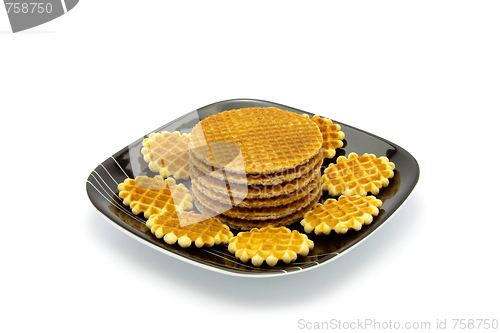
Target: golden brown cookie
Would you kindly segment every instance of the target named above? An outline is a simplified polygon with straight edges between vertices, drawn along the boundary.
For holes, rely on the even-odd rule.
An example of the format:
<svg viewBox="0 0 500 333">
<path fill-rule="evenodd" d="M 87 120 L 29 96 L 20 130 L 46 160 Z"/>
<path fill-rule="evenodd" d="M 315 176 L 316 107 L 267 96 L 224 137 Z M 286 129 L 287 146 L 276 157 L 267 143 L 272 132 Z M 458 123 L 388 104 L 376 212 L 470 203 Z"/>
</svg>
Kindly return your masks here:
<svg viewBox="0 0 500 333">
<path fill-rule="evenodd" d="M 167 244 L 174 244 L 177 242 L 180 246 L 185 248 L 194 243 L 197 248 L 210 247 L 214 245 L 226 244 L 233 235 L 229 228 L 218 220 L 192 211 L 173 212 L 163 211 L 160 213 L 151 216 L 145 224 L 157 238 L 162 238 Z"/>
<path fill-rule="evenodd" d="M 218 219 L 232 228 L 238 230 L 249 230 L 253 228 L 261 228 L 269 226 L 277 227 L 290 225 L 301 220 L 304 215 L 307 211 L 311 210 L 321 197 L 321 190 L 311 201 L 307 206 L 293 213 L 280 218 L 263 220 L 250 220 L 231 217 L 220 214 L 217 213 L 204 206 L 194 197 L 195 204 L 199 211 L 210 216 L 217 216 Z"/>
<path fill-rule="evenodd" d="M 360 156 L 355 153 L 350 153 L 347 158 L 344 156 L 339 156 L 336 163 L 332 163 L 325 169 L 322 177 L 323 189 L 329 192 L 330 195 L 335 196 L 342 194 L 346 196 L 355 195 L 359 195 L 363 196 L 369 193 L 377 195 L 382 187 L 388 186 L 390 180 L 394 175 L 395 164 L 389 161 L 387 157 L 377 157 L 373 154 L 364 154 Z"/>
<path fill-rule="evenodd" d="M 191 171 L 193 181 L 197 181 L 203 186 L 210 189 L 215 192 L 218 192 L 225 196 L 229 193 L 232 197 L 244 199 L 245 198 L 269 198 L 284 194 L 289 194 L 298 190 L 307 185 L 314 180 L 316 175 L 321 172 L 321 162 L 316 164 L 312 170 L 300 177 L 287 182 L 285 182 L 273 185 L 264 185 L 260 186 L 256 185 L 246 185 L 226 182 L 215 178 L 205 174 L 194 166 L 192 166 Z"/>
<path fill-rule="evenodd" d="M 182 184 L 176 184 L 175 180 L 171 178 L 165 180 L 159 175 L 152 178 L 145 176 L 139 176 L 134 179 L 128 178 L 118 185 L 118 196 L 122 199 L 124 204 L 130 207 L 134 214 L 138 214 L 143 213 L 146 218 L 153 214 L 157 214 L 164 210 L 172 212 L 193 209 L 192 198 L 188 189 Z"/>
<path fill-rule="evenodd" d="M 290 193 L 263 198 L 246 198 L 232 197 L 229 193 L 223 194 L 208 187 L 207 187 L 194 178 L 191 183 L 192 188 L 192 192 L 199 192 L 223 205 L 229 206 L 233 205 L 239 207 L 251 208 L 268 207 L 273 207 L 285 205 L 300 199 L 306 196 L 316 187 L 320 187 L 321 174 L 319 171 L 311 181 L 304 186 Z"/>
<path fill-rule="evenodd" d="M 236 184 L 255 185 L 273 185 L 291 181 L 308 173 L 323 161 L 323 155 L 319 152 L 310 159 L 295 167 L 282 171 L 274 173 L 243 174 L 230 172 L 224 169 L 218 169 L 198 159 L 192 151 L 190 151 L 190 161 L 195 168 L 200 172 L 204 174 L 219 180 L 229 182 Z"/>
<path fill-rule="evenodd" d="M 241 232 L 229 240 L 228 250 L 244 263 L 250 260 L 254 266 L 260 266 L 264 261 L 271 267 L 275 266 L 280 260 L 287 264 L 296 260 L 298 255 L 306 256 L 315 244 L 304 234 L 300 233 L 296 230 L 292 231 L 285 227 L 267 227 L 259 229 L 255 228 L 250 231 Z"/>
<path fill-rule="evenodd" d="M 265 174 L 283 171 L 298 166 L 316 155 L 321 149 L 323 140 L 322 135 L 317 125 L 313 121 L 293 112 L 271 107 L 266 108 L 252 107 L 225 111 L 208 117 L 202 120 L 193 128 L 190 139 L 192 150 L 198 159 L 216 168 L 242 174 Z"/>
<path fill-rule="evenodd" d="M 336 149 L 343 147 L 343 139 L 345 138 L 345 134 L 341 130 L 341 125 L 333 123 L 331 119 L 324 118 L 318 115 L 314 115 L 312 119 L 318 126 L 322 134 L 323 138 L 323 142 L 322 146 L 323 152 L 324 157 L 329 158 L 333 158 L 336 153 Z"/>
<path fill-rule="evenodd" d="M 317 186 L 311 189 L 306 195 L 299 199 L 286 204 L 268 207 L 246 207 L 234 206 L 230 204 L 224 204 L 212 199 L 209 197 L 193 188 L 193 196 L 201 203 L 211 211 L 213 211 L 228 217 L 250 220 L 264 220 L 281 218 L 294 213 L 302 209 L 307 206 L 321 194 L 321 187 Z M 272 200 L 273 198 L 267 199 Z"/>
<path fill-rule="evenodd" d="M 339 234 L 345 234 L 350 228 L 359 232 L 363 225 L 369 225 L 373 220 L 373 216 L 379 215 L 379 209 L 382 205 L 382 201 L 373 196 L 340 196 L 338 200 L 331 198 L 327 199 L 323 204 L 319 203 L 311 210 L 307 212 L 301 222 L 306 233 L 313 232 L 318 235 L 329 235 L 332 230 Z"/>
<path fill-rule="evenodd" d="M 180 134 L 180 132 L 176 131 L 172 133 L 167 131 L 163 131 L 160 133 L 151 133 L 148 137 L 143 140 L 143 147 L 141 150 L 145 161 L 148 162 L 149 169 L 154 172 L 159 172 L 161 176 L 165 178 L 169 176 L 173 176 L 177 179 L 189 179 L 189 134 Z"/>
</svg>

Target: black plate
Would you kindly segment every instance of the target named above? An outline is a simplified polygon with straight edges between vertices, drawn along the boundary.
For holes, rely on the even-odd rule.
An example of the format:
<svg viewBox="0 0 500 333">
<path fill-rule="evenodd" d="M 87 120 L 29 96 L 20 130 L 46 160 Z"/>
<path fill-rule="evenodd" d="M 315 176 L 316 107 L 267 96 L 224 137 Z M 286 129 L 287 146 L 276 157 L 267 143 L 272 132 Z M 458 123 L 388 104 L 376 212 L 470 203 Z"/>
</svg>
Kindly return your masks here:
<svg viewBox="0 0 500 333">
<path fill-rule="evenodd" d="M 371 153 L 377 156 L 386 156 L 396 165 L 395 174 L 388 187 L 382 189 L 376 197 L 384 201 L 379 214 L 370 225 L 364 227 L 358 232 L 350 231 L 342 236 L 334 233 L 327 236 L 307 235 L 316 244 L 307 256 L 298 258 L 295 262 L 289 264 L 279 263 L 272 268 L 264 264 L 260 267 L 255 267 L 249 262 L 243 263 L 227 250 L 227 246 L 219 245 L 209 248 L 200 248 L 193 247 L 185 249 L 177 245 L 168 245 L 161 239 L 157 239 L 144 225 L 146 221 L 142 215 L 134 215 L 127 206 L 124 206 L 118 196 L 117 185 L 127 178 L 134 178 L 139 175 L 155 176 L 149 170 L 140 153 L 142 141 L 149 133 L 117 152 L 97 166 L 88 177 L 86 188 L 89 197 L 94 206 L 118 228 L 134 238 L 162 252 L 195 265 L 224 273 L 246 276 L 263 277 L 299 272 L 324 264 L 344 253 L 368 237 L 392 216 L 412 192 L 419 178 L 419 167 L 417 161 L 405 150 L 392 142 L 332 119 L 336 123 L 340 124 L 345 135 L 344 147 L 337 150 L 337 156 L 324 162 L 323 169 L 340 155 Z M 248 107 L 275 107 L 302 114 L 306 113 L 313 117 L 311 113 L 276 103 L 250 99 L 235 99 L 215 103 L 186 114 L 151 132 L 166 131 L 179 131 L 183 133 L 189 133 L 199 120 L 226 110 Z M 303 228 L 298 222 L 288 227 L 303 232 Z M 321 200 L 326 200 L 329 196 L 325 191 Z M 184 184 L 189 187 L 189 180 Z"/>
</svg>

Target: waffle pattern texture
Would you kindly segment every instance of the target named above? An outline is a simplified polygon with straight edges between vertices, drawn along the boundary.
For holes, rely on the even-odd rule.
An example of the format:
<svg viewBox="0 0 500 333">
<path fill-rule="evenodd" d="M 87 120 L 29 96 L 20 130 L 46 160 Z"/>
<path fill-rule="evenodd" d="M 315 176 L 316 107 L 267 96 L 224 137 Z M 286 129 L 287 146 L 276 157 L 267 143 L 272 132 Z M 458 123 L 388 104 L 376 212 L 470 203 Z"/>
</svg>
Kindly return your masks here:
<svg viewBox="0 0 500 333">
<path fill-rule="evenodd" d="M 373 196 L 340 196 L 338 200 L 333 198 L 329 198 L 322 204 L 318 203 L 313 209 L 305 214 L 301 224 L 304 228 L 305 233 L 309 233 L 313 232 L 318 235 L 329 235 L 333 229 L 337 234 L 344 234 L 351 229 L 359 231 L 363 225 L 369 225 L 373 220 L 373 216 L 379 215 L 379 209 L 382 205 L 382 201 Z"/>
<path fill-rule="evenodd" d="M 134 179 L 128 178 L 118 185 L 119 195 L 125 205 L 129 206 L 134 214 L 138 214 L 143 213 L 145 218 L 149 218 L 152 214 L 157 214 L 164 210 L 173 212 L 178 211 L 188 210 L 193 208 L 193 199 L 188 190 L 183 184 L 176 184 L 175 180 L 171 178 L 165 180 L 159 175 L 152 178 L 145 176 L 139 176 Z"/>
<path fill-rule="evenodd" d="M 149 163 L 148 166 L 151 171 L 159 173 L 162 177 L 166 178 L 172 176 L 178 179 L 189 179 L 189 134 L 181 134 L 177 131 L 173 132 L 164 131 L 159 133 L 151 133 L 148 137 L 143 140 L 143 147 L 141 150 L 144 160 Z"/>
<path fill-rule="evenodd" d="M 388 186 L 390 177 L 391 179 L 394 175 L 395 164 L 389 161 L 387 157 L 377 157 L 373 154 L 366 153 L 360 156 L 355 153 L 350 153 L 347 158 L 344 156 L 338 156 L 336 163 L 331 163 L 324 171 L 322 178 L 324 190 L 328 191 L 331 196 L 346 195 L 344 196 L 357 195 L 365 196 L 369 193 L 377 195 L 382 187 Z"/>
<path fill-rule="evenodd" d="M 161 213 L 151 216 L 145 224 L 157 238 L 162 238 L 166 243 L 171 244 L 177 243 L 184 248 L 194 245 L 199 248 L 204 247 L 210 247 L 214 245 L 226 244 L 233 235 L 229 228 L 218 220 L 192 211 L 175 212 L 163 211 Z"/>
<path fill-rule="evenodd" d="M 250 260 L 254 266 L 260 266 L 265 262 L 272 267 L 276 265 L 280 260 L 287 264 L 296 260 L 298 255 L 306 256 L 314 246 L 313 240 L 308 239 L 307 235 L 300 233 L 296 230 L 292 231 L 285 227 L 264 227 L 266 228 L 256 229 L 239 233 L 229 241 L 228 250 L 243 262 Z"/>
<path fill-rule="evenodd" d="M 323 156 L 327 158 L 334 158 L 337 149 L 343 147 L 343 141 L 342 141 L 345 137 L 345 133 L 341 131 L 341 125 L 333 123 L 331 119 L 324 118 L 318 115 L 314 115 L 312 119 L 318 126 L 322 134 L 323 139 L 322 148 L 323 152 Z"/>
<path fill-rule="evenodd" d="M 318 126 L 311 120 L 292 112 L 275 108 L 245 108 L 226 111 L 203 119 L 192 129 L 191 142 L 193 151 L 197 158 L 217 168 L 224 168 L 228 171 L 250 174 L 272 173 L 282 171 L 300 164 L 314 156 L 322 146 L 323 138 Z M 235 161 L 235 155 L 241 154 L 243 162 Z M 219 142 L 227 144 L 215 144 Z"/>
</svg>

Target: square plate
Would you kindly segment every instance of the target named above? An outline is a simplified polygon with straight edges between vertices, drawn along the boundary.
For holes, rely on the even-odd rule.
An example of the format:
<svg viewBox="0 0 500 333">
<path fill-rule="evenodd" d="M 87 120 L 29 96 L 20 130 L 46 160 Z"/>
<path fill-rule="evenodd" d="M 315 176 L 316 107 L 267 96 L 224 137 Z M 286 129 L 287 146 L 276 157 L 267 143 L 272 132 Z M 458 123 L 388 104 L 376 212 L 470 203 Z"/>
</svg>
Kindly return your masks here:
<svg viewBox="0 0 500 333">
<path fill-rule="evenodd" d="M 218 245 L 208 248 L 182 248 L 176 244 L 169 245 L 152 234 L 145 225 L 146 219 L 141 215 L 134 215 L 128 207 L 124 205 L 118 195 L 117 185 L 127 178 L 134 178 L 139 175 L 154 176 L 141 154 L 142 140 L 147 137 L 148 133 L 122 149 L 101 163 L 92 171 L 87 180 L 86 188 L 90 201 L 112 224 L 130 236 L 166 254 L 195 265 L 218 272 L 240 276 L 257 277 L 266 277 L 300 272 L 325 264 L 350 250 L 368 237 L 388 220 L 406 200 L 416 185 L 419 177 L 419 167 L 417 161 L 405 150 L 392 142 L 332 119 L 334 123 L 338 123 L 345 134 L 344 147 L 337 150 L 337 155 L 332 159 L 325 159 L 322 170 L 341 155 L 347 156 L 351 151 L 360 155 L 367 153 L 388 157 L 396 166 L 388 187 L 382 189 L 376 197 L 384 201 L 378 216 L 374 217 L 373 222 L 356 232 L 352 231 L 342 235 L 333 232 L 327 236 L 307 235 L 316 244 L 306 257 L 299 256 L 296 261 L 289 264 L 279 263 L 272 268 L 264 264 L 256 268 L 249 262 L 243 263 L 227 250 L 227 245 Z M 214 103 L 184 115 L 151 132 L 165 131 L 187 133 L 202 119 L 226 110 L 248 107 L 274 107 L 302 114 L 309 114 L 312 118 L 314 114 L 283 105 L 267 101 L 248 99 L 235 99 Z M 299 222 L 289 225 L 289 228 L 304 232 Z M 324 191 L 320 202 L 324 202 L 330 196 Z M 178 181 L 190 188 L 190 181 Z"/>
</svg>

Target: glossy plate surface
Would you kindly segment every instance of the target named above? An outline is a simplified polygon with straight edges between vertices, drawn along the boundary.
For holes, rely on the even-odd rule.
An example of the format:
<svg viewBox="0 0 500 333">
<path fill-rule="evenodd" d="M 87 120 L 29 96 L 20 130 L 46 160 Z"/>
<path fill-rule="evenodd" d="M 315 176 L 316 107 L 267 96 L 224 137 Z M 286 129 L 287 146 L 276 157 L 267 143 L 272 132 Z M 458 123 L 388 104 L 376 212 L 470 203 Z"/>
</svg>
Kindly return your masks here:
<svg viewBox="0 0 500 333">
<path fill-rule="evenodd" d="M 164 253 L 198 266 L 223 273 L 253 277 L 265 277 L 300 272 L 329 262 L 358 244 L 369 236 L 389 219 L 406 200 L 414 188 L 419 178 L 419 167 L 417 161 L 405 150 L 392 142 L 332 119 L 334 123 L 340 124 L 345 135 L 344 147 L 337 150 L 337 155 L 332 159 L 325 159 L 322 170 L 339 156 L 354 152 L 358 154 L 371 153 L 377 156 L 386 156 L 396 165 L 395 174 L 386 188 L 382 189 L 376 197 L 383 201 L 383 205 L 371 224 L 357 232 L 351 231 L 343 235 L 333 234 L 319 236 L 308 234 L 309 238 L 313 240 L 315 245 L 306 257 L 299 256 L 295 262 L 288 264 L 279 263 L 274 267 L 270 267 L 265 264 L 256 268 L 249 262 L 243 263 L 227 250 L 227 245 L 219 245 L 209 248 L 197 248 L 193 246 L 185 249 L 177 245 L 169 245 L 152 234 L 145 225 L 146 221 L 142 215 L 134 215 L 127 206 L 123 205 L 118 195 L 117 185 L 127 178 L 134 178 L 139 175 L 156 176 L 149 169 L 140 152 L 143 140 L 149 133 L 117 152 L 97 166 L 88 177 L 86 188 L 90 201 L 111 223 L 132 237 Z M 150 132 L 165 131 L 187 133 L 202 119 L 226 110 L 248 107 L 274 107 L 302 114 L 306 113 L 312 117 L 314 114 L 276 103 L 249 99 L 236 99 L 215 103 L 186 114 Z M 300 223 L 295 223 L 288 228 L 304 232 Z M 328 193 L 324 191 L 321 202 L 329 198 Z M 190 188 L 190 181 L 178 181 Z"/>
</svg>

